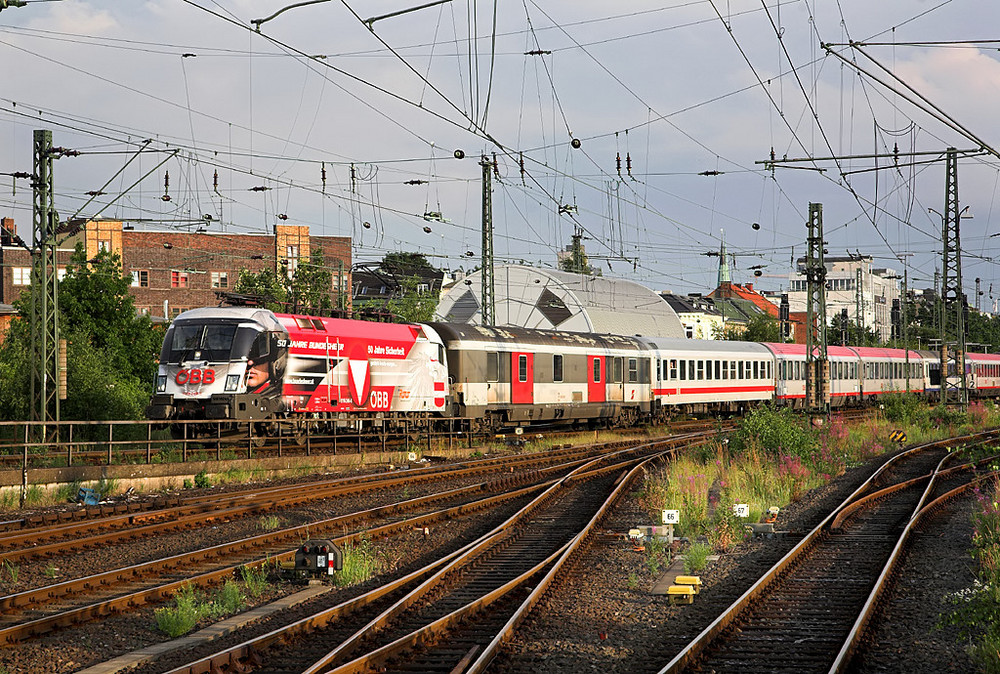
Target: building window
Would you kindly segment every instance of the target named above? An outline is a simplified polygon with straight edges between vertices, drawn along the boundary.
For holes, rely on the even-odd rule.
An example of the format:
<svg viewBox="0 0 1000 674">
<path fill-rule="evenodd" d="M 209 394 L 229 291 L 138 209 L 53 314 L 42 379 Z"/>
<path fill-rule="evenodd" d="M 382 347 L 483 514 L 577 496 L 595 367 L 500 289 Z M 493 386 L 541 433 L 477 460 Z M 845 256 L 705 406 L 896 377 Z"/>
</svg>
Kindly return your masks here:
<svg viewBox="0 0 1000 674">
<path fill-rule="evenodd" d="M 300 249 L 298 245 L 286 245 L 287 273 L 290 279 L 293 276 L 297 268 Z"/>
<path fill-rule="evenodd" d="M 99 239 L 97 243 L 98 245 L 98 252 L 106 252 L 110 253 L 112 249 L 110 239 Z"/>
<path fill-rule="evenodd" d="M 188 288 L 188 274 L 182 271 L 172 270 L 171 273 L 171 288 Z"/>
<path fill-rule="evenodd" d="M 429 284 L 425 283 L 419 283 L 417 286 L 417 292 L 420 293 L 425 293 L 429 292 Z"/>
<path fill-rule="evenodd" d="M 132 287 L 149 287 L 149 270 L 132 270 Z"/>
<path fill-rule="evenodd" d="M 31 285 L 31 267 L 13 267 L 13 285 Z"/>
<path fill-rule="evenodd" d="M 229 288 L 228 279 L 228 271 L 213 271 L 211 274 L 211 288 Z"/>
<path fill-rule="evenodd" d="M 563 382 L 563 356 L 559 354 L 553 354 L 553 382 Z"/>
<path fill-rule="evenodd" d="M 150 307 L 138 307 L 136 312 L 140 315 L 149 316 L 151 311 Z"/>
</svg>

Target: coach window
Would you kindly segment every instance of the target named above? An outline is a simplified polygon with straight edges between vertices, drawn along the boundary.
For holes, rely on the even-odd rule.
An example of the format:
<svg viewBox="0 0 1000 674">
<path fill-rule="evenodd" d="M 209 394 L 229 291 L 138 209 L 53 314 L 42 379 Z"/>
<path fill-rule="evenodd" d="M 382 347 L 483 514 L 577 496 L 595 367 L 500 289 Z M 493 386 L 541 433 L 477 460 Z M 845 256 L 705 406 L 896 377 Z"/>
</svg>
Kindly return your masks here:
<svg viewBox="0 0 1000 674">
<path fill-rule="evenodd" d="M 553 382 L 563 382 L 563 356 L 559 354 L 553 354 Z"/>
<path fill-rule="evenodd" d="M 518 382 L 527 382 L 527 355 L 518 355 Z"/>
<path fill-rule="evenodd" d="M 723 377 L 721 370 L 725 369 L 725 362 L 716 360 L 714 363 L 714 369 L 715 379 L 718 380 L 722 379 Z"/>
<path fill-rule="evenodd" d="M 669 364 L 669 377 L 672 381 L 677 379 L 677 359 L 670 359 Z"/>
<path fill-rule="evenodd" d="M 593 383 L 601 383 L 601 358 L 594 358 L 593 363 Z"/>
<path fill-rule="evenodd" d="M 737 368 L 736 361 L 729 361 L 730 379 L 737 379 Z"/>
<path fill-rule="evenodd" d="M 679 380 L 687 380 L 687 361 L 681 360 L 680 363 L 680 373 Z M 673 372 L 673 367 L 671 371 Z"/>
<path fill-rule="evenodd" d="M 697 380 L 705 380 L 705 361 L 701 360 L 696 360 L 697 370 Z"/>
<path fill-rule="evenodd" d="M 487 373 L 486 378 L 487 382 L 499 382 L 499 352 L 486 352 L 487 368 Z"/>
<path fill-rule="evenodd" d="M 665 361 L 661 362 L 658 358 L 656 361 L 656 380 L 658 381 L 662 379 L 662 375 L 666 370 L 665 365 Z"/>
<path fill-rule="evenodd" d="M 730 379 L 729 378 L 730 361 L 722 361 L 722 374 L 721 378 L 724 380 Z"/>
<path fill-rule="evenodd" d="M 613 360 L 613 365 L 614 367 L 612 383 L 621 383 L 623 380 L 623 357 L 615 357 Z"/>
<path fill-rule="evenodd" d="M 628 358 L 628 383 L 638 383 L 638 363 L 637 359 L 633 358 Z"/>
</svg>

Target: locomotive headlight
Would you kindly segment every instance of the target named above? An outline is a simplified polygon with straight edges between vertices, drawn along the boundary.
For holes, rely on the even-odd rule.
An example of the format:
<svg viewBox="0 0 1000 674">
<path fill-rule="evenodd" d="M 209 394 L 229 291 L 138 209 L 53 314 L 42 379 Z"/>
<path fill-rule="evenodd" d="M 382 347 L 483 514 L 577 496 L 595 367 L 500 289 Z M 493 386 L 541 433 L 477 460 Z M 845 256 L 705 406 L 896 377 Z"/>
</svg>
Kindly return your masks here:
<svg viewBox="0 0 1000 674">
<path fill-rule="evenodd" d="M 228 374 L 226 380 L 225 391 L 236 391 L 238 387 L 240 376 L 237 374 Z"/>
<path fill-rule="evenodd" d="M 158 375 L 156 382 L 156 392 L 164 392 L 166 387 L 167 377 L 166 375 Z"/>
</svg>

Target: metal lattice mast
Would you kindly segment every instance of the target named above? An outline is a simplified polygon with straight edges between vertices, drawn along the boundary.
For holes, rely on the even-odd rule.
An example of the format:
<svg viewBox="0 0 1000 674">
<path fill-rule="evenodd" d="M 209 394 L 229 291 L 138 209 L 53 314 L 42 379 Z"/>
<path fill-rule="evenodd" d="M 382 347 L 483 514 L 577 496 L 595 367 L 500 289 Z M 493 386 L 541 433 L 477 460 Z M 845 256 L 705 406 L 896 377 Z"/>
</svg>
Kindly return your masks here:
<svg viewBox="0 0 1000 674">
<path fill-rule="evenodd" d="M 492 197 L 491 176 L 492 162 L 483 154 L 480 164 L 482 168 L 483 190 L 482 204 L 483 208 L 482 217 L 482 281 L 481 285 L 482 303 L 481 313 L 483 326 L 495 326 L 494 275 L 493 233 L 492 210 Z"/>
<path fill-rule="evenodd" d="M 946 160 L 945 210 L 942 225 L 943 255 L 941 330 L 941 404 L 958 404 L 964 409 L 968 402 L 968 391 L 967 378 L 964 365 L 966 345 L 965 326 L 965 298 L 963 290 L 961 262 L 960 225 L 961 214 L 959 210 L 957 149 L 948 148 Z M 949 349 L 949 342 L 953 343 L 953 347 Z"/>
<path fill-rule="evenodd" d="M 826 328 L 826 303 L 825 299 L 826 269 L 825 265 L 822 217 L 822 204 L 810 202 L 809 209 L 806 272 L 808 291 L 807 301 L 806 368 L 806 405 L 812 412 L 828 413 L 828 362 Z"/>
<path fill-rule="evenodd" d="M 859 265 L 856 270 L 856 322 L 860 340 L 865 325 L 864 312 L 863 277 L 862 260 L 859 257 Z"/>
<path fill-rule="evenodd" d="M 58 319 L 58 283 L 55 233 L 58 217 L 54 208 L 52 135 L 50 130 L 34 130 L 34 143 L 33 263 L 31 275 L 31 309 L 30 322 L 32 355 L 31 360 L 31 419 L 43 423 L 42 432 L 44 437 L 44 423 L 60 420 L 58 385 L 60 379 L 58 349 L 59 340 Z"/>
</svg>

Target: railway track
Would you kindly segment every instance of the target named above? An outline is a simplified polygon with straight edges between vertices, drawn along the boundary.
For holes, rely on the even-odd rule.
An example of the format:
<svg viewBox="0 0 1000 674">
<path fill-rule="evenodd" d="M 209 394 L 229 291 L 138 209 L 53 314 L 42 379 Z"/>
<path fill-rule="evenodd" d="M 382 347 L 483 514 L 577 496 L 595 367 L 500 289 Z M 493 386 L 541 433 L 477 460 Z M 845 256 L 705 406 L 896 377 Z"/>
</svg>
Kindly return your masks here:
<svg viewBox="0 0 1000 674">
<path fill-rule="evenodd" d="M 931 497 L 944 491 L 954 496 L 971 482 L 967 465 L 947 469 L 960 453 L 949 453 L 945 447 L 974 439 L 968 437 L 916 447 L 894 457 L 802 540 L 763 577 L 660 670 L 660 674 L 679 672 L 764 672 L 843 671 L 855 651 L 872 616 L 913 526 L 922 518 Z M 996 432 L 978 434 L 977 440 L 993 440 Z"/>
<path fill-rule="evenodd" d="M 150 560 L 130 567 L 117 568 L 0 597 L 0 640 L 12 643 L 70 625 L 168 598 L 185 583 L 207 586 L 233 576 L 240 566 L 259 566 L 268 559 L 279 562 L 291 559 L 298 543 L 312 536 L 336 537 L 341 544 L 357 543 L 364 536 L 390 536 L 496 506 L 500 502 L 526 498 L 589 460 L 632 451 L 652 451 L 655 446 L 674 447 L 694 440 L 673 439 L 648 445 L 645 450 L 605 448 L 601 450 L 565 449 L 553 456 L 529 455 L 503 461 L 489 460 L 439 471 L 403 471 L 404 476 L 384 475 L 380 479 L 336 480 L 318 487 L 320 494 L 308 498 L 330 498 L 351 489 L 366 492 L 375 487 L 387 490 L 382 504 L 337 516 Z M 253 505 L 232 507 L 233 494 L 177 506 L 175 519 L 157 523 L 132 522 L 134 528 L 93 534 L 88 537 L 79 532 L 71 548 L 77 554 L 110 542 L 176 531 L 179 527 L 223 521 L 234 511 L 255 513 L 268 506 L 256 501 L 276 498 L 275 506 L 304 499 L 300 486 L 264 489 L 263 494 L 249 493 L 236 496 L 237 500 L 253 500 Z M 73 525 L 57 525 L 4 536 L 20 546 L 0 553 L 6 560 L 51 555 L 69 550 L 64 543 L 41 543 L 48 534 L 64 538 L 68 526 L 95 526 L 97 522 L 84 522 Z M 430 480 L 451 481 L 425 494 L 400 501 L 398 486 Z M 27 546 L 25 534 L 37 537 Z M 465 485 L 455 487 L 455 479 L 464 480 Z M 485 474 L 487 481 L 470 481 Z M 355 534 L 339 535 L 353 529 Z"/>
<path fill-rule="evenodd" d="M 559 569 L 570 558 L 609 506 L 650 459 L 624 454 L 591 462 L 551 485 L 507 521 L 464 548 L 435 561 L 407 577 L 405 595 L 403 582 L 377 589 L 350 602 L 304 618 L 219 653 L 214 653 L 169 671 L 176 673 L 251 671 L 258 666 L 268 672 L 383 671 L 419 671 L 423 672 L 480 671 L 489 661 L 505 634 L 510 632 Z M 672 450 L 660 449 L 653 453 L 660 458 Z M 398 598 L 389 598 L 390 593 L 403 594 Z"/>
</svg>

